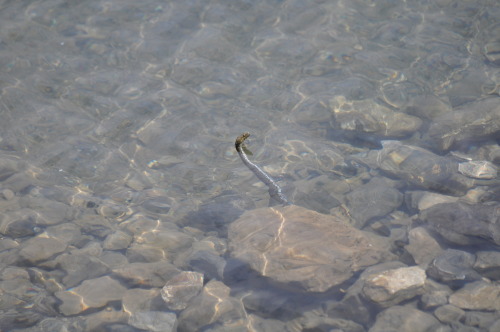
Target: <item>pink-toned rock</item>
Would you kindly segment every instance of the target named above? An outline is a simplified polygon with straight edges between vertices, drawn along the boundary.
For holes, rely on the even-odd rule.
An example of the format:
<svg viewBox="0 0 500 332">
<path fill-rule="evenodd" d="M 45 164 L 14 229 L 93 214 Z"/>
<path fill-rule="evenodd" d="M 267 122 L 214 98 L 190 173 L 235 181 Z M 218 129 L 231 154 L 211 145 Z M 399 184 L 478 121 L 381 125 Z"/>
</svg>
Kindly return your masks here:
<svg viewBox="0 0 500 332">
<path fill-rule="evenodd" d="M 232 257 L 247 263 L 262 275 L 283 283 L 293 283 L 300 286 L 307 291 L 322 292 L 349 279 L 354 273 L 367 267 L 391 259 L 395 256 L 389 252 L 389 243 L 383 238 L 370 233 L 361 231 L 349 225 L 347 221 L 336 217 L 322 214 L 297 206 L 285 206 L 287 207 L 264 208 L 248 211 L 230 225 L 229 230 L 230 249 Z"/>
</svg>

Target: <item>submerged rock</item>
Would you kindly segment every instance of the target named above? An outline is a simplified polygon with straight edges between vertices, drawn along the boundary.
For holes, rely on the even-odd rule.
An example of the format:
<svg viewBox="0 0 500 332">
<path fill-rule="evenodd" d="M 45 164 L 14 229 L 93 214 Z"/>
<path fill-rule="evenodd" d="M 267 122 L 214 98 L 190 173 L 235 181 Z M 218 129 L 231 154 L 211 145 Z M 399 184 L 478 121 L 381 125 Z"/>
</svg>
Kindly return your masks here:
<svg viewBox="0 0 500 332">
<path fill-rule="evenodd" d="M 203 289 L 203 274 L 195 272 L 183 271 L 169 280 L 161 290 L 161 296 L 171 310 L 181 310 L 186 308 L 190 300 L 198 294 Z"/>
<path fill-rule="evenodd" d="M 393 305 L 414 297 L 422 292 L 426 279 L 425 270 L 417 266 L 412 267 L 404 267 L 385 271 L 381 273 L 370 276 L 365 282 L 363 289 L 363 293 L 371 300 L 385 307 Z"/>
<path fill-rule="evenodd" d="M 333 116 L 332 127 L 336 129 L 363 135 L 364 134 L 373 135 L 380 138 L 399 137 L 404 137 L 413 133 L 418 130 L 422 123 L 420 119 L 414 116 L 399 112 L 395 112 L 388 108 L 379 104 L 374 100 L 346 101 L 344 97 L 337 97 L 331 101 L 333 112 Z"/>
<path fill-rule="evenodd" d="M 243 306 L 242 302 L 230 296 L 230 288 L 219 281 L 213 280 L 207 283 L 199 295 L 193 299 L 192 305 L 183 310 L 179 317 L 179 331 L 199 331 L 201 327 L 210 324 L 222 325 L 221 330 L 226 330 L 229 326 L 236 331 L 240 329 L 243 331 L 248 324 L 247 314 Z M 223 327 L 227 324 L 226 329 Z"/>
<path fill-rule="evenodd" d="M 420 219 L 426 222 L 429 227 L 440 234 L 449 241 L 453 243 L 463 245 L 487 243 L 492 243 L 500 245 L 500 223 L 498 222 L 500 217 L 500 205 L 496 204 L 475 204 L 473 205 L 460 202 L 456 203 L 447 203 L 435 205 L 423 211 L 420 215 Z"/>
<path fill-rule="evenodd" d="M 322 292 L 349 279 L 355 272 L 394 257 L 389 251 L 389 243 L 383 238 L 370 233 L 361 231 L 349 225 L 347 221 L 333 216 L 325 215 L 297 206 L 285 206 L 287 207 L 265 208 L 248 211 L 230 225 L 229 230 L 230 249 L 232 257 L 237 259 L 247 264 L 262 275 L 283 283 L 292 283 L 305 291 Z"/>
<path fill-rule="evenodd" d="M 458 164 L 458 170 L 460 173 L 472 178 L 485 179 L 493 179 L 497 177 L 497 167 L 490 162 L 486 161 L 470 161 L 464 162 Z"/>
<path fill-rule="evenodd" d="M 466 193 L 466 191 L 474 186 L 474 180 L 458 173 L 458 163 L 448 158 L 442 157 L 420 147 L 405 145 L 398 141 L 382 141 L 383 149 L 372 151 L 363 160 L 375 168 L 378 168 L 390 175 L 406 181 L 416 186 L 441 192 L 461 196 Z"/>
<path fill-rule="evenodd" d="M 482 281 L 476 281 L 468 284 L 450 296 L 449 303 L 463 309 L 476 310 L 500 310 L 500 286 Z"/>
<path fill-rule="evenodd" d="M 472 267 L 475 260 L 475 255 L 463 251 L 451 249 L 447 249 L 436 257 L 432 262 L 427 270 L 428 275 L 433 278 L 444 283 L 452 285 L 452 286 L 461 285 L 467 282 L 481 279 L 481 277 Z"/>
<path fill-rule="evenodd" d="M 440 325 L 439 321 L 431 315 L 410 307 L 400 306 L 393 306 L 378 314 L 374 325 L 370 328 L 369 332 L 386 332 L 390 331 L 407 332 L 418 332 L 437 331 Z"/>
<path fill-rule="evenodd" d="M 107 276 L 99 278 L 87 280 L 77 287 L 67 291 L 60 291 L 55 294 L 62 302 L 59 309 L 63 315 L 74 315 L 82 312 L 90 308 L 99 308 L 111 301 L 120 300 L 127 289 L 117 281 Z"/>
<path fill-rule="evenodd" d="M 388 185 L 380 179 L 374 178 L 368 183 L 357 188 L 346 195 L 346 204 L 350 214 L 355 221 L 354 227 L 359 228 L 363 228 L 368 221 L 373 218 L 385 216 L 400 206 L 403 201 L 403 195 L 396 189 Z"/>
<path fill-rule="evenodd" d="M 446 113 L 434 119 L 424 138 L 430 147 L 442 151 L 450 149 L 454 143 L 465 141 L 478 141 L 487 139 L 497 137 L 500 132 L 500 106 L 497 97 L 480 100 L 462 106 L 451 112 Z"/>
</svg>

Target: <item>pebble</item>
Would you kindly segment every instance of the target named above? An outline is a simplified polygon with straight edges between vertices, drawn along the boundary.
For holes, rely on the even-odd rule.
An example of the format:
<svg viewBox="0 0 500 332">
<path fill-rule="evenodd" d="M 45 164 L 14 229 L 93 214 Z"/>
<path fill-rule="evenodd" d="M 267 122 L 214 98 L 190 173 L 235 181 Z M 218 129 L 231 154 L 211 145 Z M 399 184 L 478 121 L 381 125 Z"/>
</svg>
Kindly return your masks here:
<svg viewBox="0 0 500 332">
<path fill-rule="evenodd" d="M 148 311 L 155 310 L 164 309 L 164 304 L 160 296 L 160 289 L 158 288 L 145 289 L 139 288 L 133 288 L 127 290 L 124 295 L 122 299 L 122 306 L 125 311 L 129 313 L 147 312 Z"/>
<path fill-rule="evenodd" d="M 385 332 L 389 331 L 408 332 L 419 332 L 438 331 L 438 327 L 441 325 L 438 320 L 431 315 L 410 307 L 404 306 L 393 306 L 383 311 L 377 315 L 375 324 L 370 328 L 369 332 Z"/>
<path fill-rule="evenodd" d="M 129 324 L 139 329 L 156 332 L 177 332 L 177 317 L 175 313 L 168 312 L 150 311 L 145 311 L 143 312 L 138 312 L 132 313 L 128 321 Z"/>
<path fill-rule="evenodd" d="M 474 269 L 478 272 L 485 277 L 496 280 L 500 280 L 500 252 L 496 251 L 480 251 L 476 253 L 476 260 L 474 264 Z"/>
<path fill-rule="evenodd" d="M 449 303 L 463 309 L 474 310 L 500 310 L 500 286 L 482 281 L 478 281 L 469 283 L 451 295 L 449 299 Z"/>
<path fill-rule="evenodd" d="M 463 251 L 452 249 L 447 249 L 439 254 L 432 262 L 427 269 L 427 274 L 436 280 L 451 286 L 460 286 L 467 282 L 481 279 L 481 276 L 472 268 L 476 258 L 474 255 Z"/>
<path fill-rule="evenodd" d="M 497 167 L 489 161 L 470 161 L 466 162 L 458 163 L 458 171 L 463 174 L 467 176 L 472 178 L 483 179 L 493 179 L 497 177 Z"/>
<path fill-rule="evenodd" d="M 439 244 L 429 233 L 425 228 L 421 227 L 417 227 L 410 230 L 408 235 L 409 243 L 405 248 L 412 256 L 416 263 L 424 267 L 425 267 L 443 250 Z"/>
<path fill-rule="evenodd" d="M 422 293 L 426 278 L 425 270 L 417 266 L 412 267 L 404 267 L 385 271 L 381 273 L 370 276 L 365 282 L 363 289 L 363 293 L 371 300 L 385 307 L 391 306 L 412 298 Z"/>
<path fill-rule="evenodd" d="M 203 274 L 195 272 L 183 271 L 176 275 L 167 282 L 161 291 L 161 295 L 170 310 L 183 310 L 188 306 L 191 299 L 197 295 L 202 290 L 204 277 Z"/>
<path fill-rule="evenodd" d="M 110 271 L 109 267 L 98 258 L 93 256 L 78 254 L 62 254 L 55 259 L 62 271 L 66 274 L 62 279 L 63 284 L 68 288 L 76 286 L 86 279 L 91 279 L 99 277 L 106 274 Z"/>
<path fill-rule="evenodd" d="M 112 272 L 117 276 L 126 280 L 131 285 L 136 286 L 163 287 L 167 281 L 180 271 L 173 265 L 164 261 L 159 262 L 145 263 L 131 263 L 127 265 L 113 269 Z"/>
<path fill-rule="evenodd" d="M 59 308 L 60 312 L 65 316 L 76 315 L 90 308 L 99 308 L 104 306 L 111 301 L 121 300 L 127 289 L 117 281 L 108 276 L 98 278 L 86 280 L 79 286 L 69 290 L 56 292 L 55 296 L 61 300 L 62 302 Z"/>
<path fill-rule="evenodd" d="M 455 306 L 451 305 L 445 305 L 438 307 L 434 312 L 434 314 L 441 322 L 446 324 L 455 322 L 456 321 L 461 321 L 464 319 L 465 315 L 465 311 Z"/>
<path fill-rule="evenodd" d="M 179 329 L 185 331 L 197 331 L 202 330 L 201 327 L 218 322 L 221 324 L 220 330 L 224 330 L 230 327 L 234 329 L 238 328 L 243 330 L 248 323 L 247 314 L 241 301 L 230 296 L 231 289 L 221 282 L 214 280 L 210 280 L 204 287 L 200 294 L 194 298 L 189 306 L 180 313 L 179 320 Z"/>
<path fill-rule="evenodd" d="M 133 239 L 132 236 L 122 231 L 116 231 L 116 232 L 109 234 L 104 241 L 103 245 L 103 249 L 108 250 L 119 250 L 128 248 Z"/>
<path fill-rule="evenodd" d="M 22 247 L 19 253 L 20 259 L 29 262 L 30 264 L 34 264 L 48 259 L 66 250 L 67 244 L 62 242 L 55 238 L 51 238 L 40 236 L 35 237 L 29 239 L 22 243 Z"/>
</svg>

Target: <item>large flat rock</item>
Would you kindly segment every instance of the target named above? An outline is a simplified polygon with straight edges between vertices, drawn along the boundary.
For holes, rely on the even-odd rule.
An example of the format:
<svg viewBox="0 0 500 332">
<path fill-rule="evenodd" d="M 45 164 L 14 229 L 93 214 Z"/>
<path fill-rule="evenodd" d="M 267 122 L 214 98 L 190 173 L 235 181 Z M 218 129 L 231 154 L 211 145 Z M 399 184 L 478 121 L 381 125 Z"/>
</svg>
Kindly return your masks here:
<svg viewBox="0 0 500 332">
<path fill-rule="evenodd" d="M 389 252 L 389 242 L 383 238 L 370 233 L 361 231 L 349 225 L 346 221 L 333 216 L 321 214 L 298 206 L 288 206 L 284 207 L 263 208 L 245 212 L 241 217 L 230 225 L 229 230 L 231 256 L 248 264 L 262 275 L 283 283 L 292 283 L 307 291 L 322 292 L 349 279 L 354 273 L 367 267 L 394 258 L 393 254 Z"/>
</svg>

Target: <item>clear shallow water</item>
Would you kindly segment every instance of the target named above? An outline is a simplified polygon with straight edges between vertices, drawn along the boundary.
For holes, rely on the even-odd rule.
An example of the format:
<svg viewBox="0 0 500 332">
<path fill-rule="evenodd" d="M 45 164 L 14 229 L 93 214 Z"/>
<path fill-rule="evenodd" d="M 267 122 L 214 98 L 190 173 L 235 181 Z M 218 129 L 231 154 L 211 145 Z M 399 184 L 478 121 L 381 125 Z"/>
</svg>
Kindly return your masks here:
<svg viewBox="0 0 500 332">
<path fill-rule="evenodd" d="M 247 130 L 253 135 L 248 144 L 255 160 L 278 179 L 295 204 L 330 215 L 340 207 L 355 208 L 345 197 L 375 177 L 387 177 L 359 158 L 381 148 L 381 140 L 395 139 L 445 156 L 451 149 L 474 158 L 494 161 L 499 131 L 459 135 L 450 147 L 441 138 L 449 132 L 428 137 L 431 126 L 444 114 L 470 107 L 486 120 L 487 107 L 475 104 L 484 98 L 498 98 L 499 74 L 498 42 L 500 10 L 496 1 L 395 2 L 391 1 L 255 1 L 185 1 L 171 2 L 89 1 L 74 3 L 59 1 L 5 1 L 0 4 L 0 148 L 2 167 L 3 249 L 0 263 L 7 281 L 6 270 L 29 275 L 30 287 L 54 301 L 32 310 L 34 296 L 20 291 L 2 307 L 8 318 L 30 314 L 35 325 L 45 317 L 72 317 L 73 321 L 103 311 L 107 304 L 66 316 L 53 293 L 74 287 L 84 280 L 109 275 L 130 290 L 140 286 L 122 280 L 113 269 L 119 258 L 131 263 L 168 261 L 181 270 L 198 269 L 184 256 L 199 243 L 209 243 L 220 257 L 227 258 L 227 225 L 245 211 L 269 205 L 267 190 L 242 164 L 234 149 L 234 138 Z M 340 293 L 300 295 L 291 292 L 282 299 L 302 298 L 297 304 L 270 309 L 246 303 L 245 309 L 262 318 L 286 322 L 301 319 L 301 311 L 318 310 L 327 298 L 336 300 Z M 69 270 L 57 257 L 79 250 L 82 257 L 91 256 L 108 264 L 101 272 L 76 281 L 62 280 Z M 376 221 L 411 217 L 415 212 L 402 203 L 376 213 L 351 211 L 359 229 Z M 55 238 L 63 244 L 34 259 L 23 250 L 34 237 Z M 267 285 L 253 285 L 250 278 L 229 288 L 239 300 L 245 292 L 286 292 Z M 397 190 L 395 201 L 417 187 L 403 183 L 385 185 Z M 125 232 L 124 244 L 103 244 L 110 233 Z M 159 230 L 173 235 L 167 240 L 143 239 Z M 1 329 L 29 327 L 4 318 Z M 467 191 L 452 185 L 445 193 L 460 197 Z M 125 317 L 109 323 L 131 327 Z M 206 280 L 221 278 L 206 271 Z M 364 322 L 367 331 L 374 322 L 374 318 Z M 500 116 L 493 106 L 491 121 Z M 44 282 L 32 280 L 36 272 Z M 339 112 L 350 108 L 362 113 Z M 25 219 L 19 226 L 5 226 Z M 379 106 L 385 107 L 378 113 L 371 113 Z M 106 261 L 109 254 L 120 255 Z"/>
</svg>

